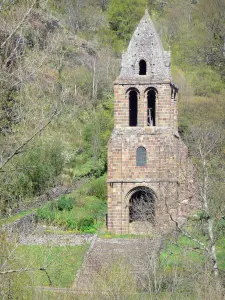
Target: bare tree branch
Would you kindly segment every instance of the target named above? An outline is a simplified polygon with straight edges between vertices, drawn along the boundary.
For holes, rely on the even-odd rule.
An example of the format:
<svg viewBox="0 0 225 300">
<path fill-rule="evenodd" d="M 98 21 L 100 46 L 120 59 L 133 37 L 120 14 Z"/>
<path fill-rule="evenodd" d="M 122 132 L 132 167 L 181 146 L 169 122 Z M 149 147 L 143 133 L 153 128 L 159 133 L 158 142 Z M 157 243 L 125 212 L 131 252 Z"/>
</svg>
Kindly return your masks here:
<svg viewBox="0 0 225 300">
<path fill-rule="evenodd" d="M 47 122 L 27 139 L 18 147 L 14 150 L 12 154 L 0 165 L 0 170 L 16 155 L 20 153 L 21 153 L 21 149 L 34 139 L 34 137 L 35 137 L 45 129 L 54 119 L 57 116 L 61 113 L 62 109 L 59 111 L 58 112 L 57 109 L 55 111 Z"/>
<path fill-rule="evenodd" d="M 181 227 L 178 222 L 174 219 L 172 215 L 169 211 L 168 203 L 167 202 L 165 198 L 165 204 L 167 211 L 168 214 L 172 222 L 174 222 L 178 231 L 187 237 L 191 240 L 195 242 L 199 245 L 201 250 L 205 250 L 209 255 L 210 252 L 208 248 L 208 247 L 204 246 L 206 245 L 194 237 L 188 232 L 182 228 Z"/>
<path fill-rule="evenodd" d="M 7 42 L 7 41 L 11 39 L 11 38 L 20 27 L 23 23 L 32 10 L 35 4 L 36 4 L 36 0 L 34 0 L 34 1 L 31 6 L 28 10 L 24 15 L 22 19 L 18 24 L 12 31 L 8 37 L 6 39 L 1 45 L 0 48 L 3 48 Z"/>
<path fill-rule="evenodd" d="M 44 271 L 46 274 L 48 278 L 50 286 L 51 284 L 52 286 L 52 282 L 50 277 L 46 269 L 47 268 L 42 267 L 40 268 L 28 268 L 14 269 L 2 271 L 0 271 L 0 275 L 3 275 L 15 273 L 25 272 L 36 271 Z"/>
</svg>

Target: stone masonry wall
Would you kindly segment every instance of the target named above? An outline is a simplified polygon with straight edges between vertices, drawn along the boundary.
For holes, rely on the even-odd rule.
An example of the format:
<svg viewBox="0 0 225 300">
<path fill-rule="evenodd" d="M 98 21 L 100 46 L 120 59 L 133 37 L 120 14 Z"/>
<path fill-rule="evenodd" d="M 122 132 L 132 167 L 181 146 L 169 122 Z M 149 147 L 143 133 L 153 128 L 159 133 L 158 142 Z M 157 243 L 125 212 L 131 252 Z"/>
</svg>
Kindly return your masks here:
<svg viewBox="0 0 225 300">
<path fill-rule="evenodd" d="M 169 218 L 165 201 L 168 203 L 169 211 L 176 219 L 184 219 L 188 214 L 192 206 L 192 192 L 187 183 L 191 184 L 190 180 L 186 180 L 190 173 L 187 155 L 187 148 L 179 137 L 173 135 L 169 129 L 161 129 L 154 127 L 148 128 L 131 128 L 115 129 L 109 143 L 108 149 L 108 228 L 110 232 L 119 233 L 129 233 L 129 199 L 128 194 L 132 189 L 145 186 L 153 190 L 157 197 L 155 206 L 157 224 L 160 229 L 168 228 Z M 147 152 L 147 159 L 146 166 L 136 166 L 136 149 L 140 146 L 145 147 Z"/>
<path fill-rule="evenodd" d="M 30 234 L 34 231 L 37 226 L 37 220 L 35 214 L 29 214 L 14 222 L 3 226 L 2 229 L 7 231 L 9 239 L 10 238 L 16 237 L 22 235 L 26 236 Z"/>
<path fill-rule="evenodd" d="M 138 126 L 147 126 L 147 94 L 149 89 L 153 88 L 157 91 L 156 104 L 156 127 L 168 127 L 176 129 L 177 125 L 176 101 L 171 97 L 171 89 L 169 83 L 157 84 L 153 84 L 149 86 L 149 84 L 142 83 L 132 84 L 132 80 L 129 78 L 129 84 L 126 83 L 126 79 L 115 83 L 114 88 L 115 99 L 114 104 L 114 114 L 115 128 L 128 127 L 129 125 L 129 91 L 133 89 L 138 92 Z"/>
</svg>

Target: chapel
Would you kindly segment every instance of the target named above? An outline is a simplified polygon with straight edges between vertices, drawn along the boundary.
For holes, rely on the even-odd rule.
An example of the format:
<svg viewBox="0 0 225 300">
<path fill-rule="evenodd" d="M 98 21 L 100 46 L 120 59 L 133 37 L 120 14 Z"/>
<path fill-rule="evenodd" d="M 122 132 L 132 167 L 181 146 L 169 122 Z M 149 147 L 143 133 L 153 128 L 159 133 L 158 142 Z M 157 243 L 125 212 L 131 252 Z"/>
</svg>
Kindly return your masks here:
<svg viewBox="0 0 225 300">
<path fill-rule="evenodd" d="M 108 144 L 108 173 L 107 177 L 108 195 L 108 213 L 107 224 L 109 232 L 117 234 L 140 234 L 158 229 L 166 232 L 171 225 L 171 217 L 180 223 L 184 222 L 190 212 L 194 208 L 193 175 L 192 168 L 188 160 L 188 150 L 178 132 L 178 115 L 177 108 L 178 88 L 171 82 L 171 52 L 164 50 L 159 36 L 147 10 L 146 10 L 130 41 L 127 51 L 122 56 L 121 69 L 120 74 L 114 83 L 114 128 Z"/>
</svg>

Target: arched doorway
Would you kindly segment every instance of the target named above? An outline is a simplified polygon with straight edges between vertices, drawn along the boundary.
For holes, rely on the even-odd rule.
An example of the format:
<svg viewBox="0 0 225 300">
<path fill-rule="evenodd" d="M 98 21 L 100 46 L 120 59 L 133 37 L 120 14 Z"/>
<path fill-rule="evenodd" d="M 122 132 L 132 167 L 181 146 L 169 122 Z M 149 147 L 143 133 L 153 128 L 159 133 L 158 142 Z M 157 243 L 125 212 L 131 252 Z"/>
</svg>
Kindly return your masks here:
<svg viewBox="0 0 225 300">
<path fill-rule="evenodd" d="M 156 126 L 156 91 L 154 89 L 150 89 L 147 94 L 147 101 L 148 105 L 147 114 L 147 125 L 150 126 Z"/>
<path fill-rule="evenodd" d="M 152 224 L 154 224 L 155 216 L 155 204 L 156 196 L 154 192 L 150 188 L 146 187 L 137 187 L 128 194 L 130 194 L 129 199 L 129 223 L 138 222 L 148 222 Z"/>
</svg>

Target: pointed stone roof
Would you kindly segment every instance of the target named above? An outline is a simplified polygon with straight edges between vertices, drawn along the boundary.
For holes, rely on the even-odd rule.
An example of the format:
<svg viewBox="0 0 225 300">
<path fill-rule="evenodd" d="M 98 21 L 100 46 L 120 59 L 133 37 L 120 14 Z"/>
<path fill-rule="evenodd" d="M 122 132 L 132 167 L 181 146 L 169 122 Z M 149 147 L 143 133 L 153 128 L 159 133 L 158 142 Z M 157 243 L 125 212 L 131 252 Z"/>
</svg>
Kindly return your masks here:
<svg viewBox="0 0 225 300">
<path fill-rule="evenodd" d="M 135 31 L 132 37 L 127 50 L 122 56 L 121 72 L 119 78 L 137 78 L 150 81 L 169 81 L 171 76 L 170 73 L 170 52 L 164 50 L 161 41 L 154 25 L 146 8 L 145 13 Z M 147 67 L 147 74 L 143 76 L 144 75 L 139 75 L 139 63 L 142 59 L 146 61 Z"/>
</svg>

